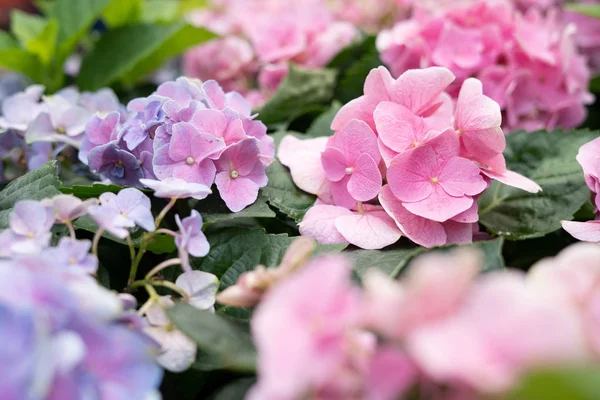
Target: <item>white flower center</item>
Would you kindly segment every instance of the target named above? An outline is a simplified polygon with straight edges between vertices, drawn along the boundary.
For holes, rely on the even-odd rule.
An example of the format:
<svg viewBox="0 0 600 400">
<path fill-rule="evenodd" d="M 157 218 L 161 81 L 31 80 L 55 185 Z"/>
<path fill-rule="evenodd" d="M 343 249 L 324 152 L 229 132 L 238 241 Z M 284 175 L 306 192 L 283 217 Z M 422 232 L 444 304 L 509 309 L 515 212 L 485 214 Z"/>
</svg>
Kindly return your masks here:
<svg viewBox="0 0 600 400">
<path fill-rule="evenodd" d="M 439 182 L 439 178 L 437 177 L 432 177 L 430 180 L 431 183 L 433 184 L 437 184 Z"/>
<path fill-rule="evenodd" d="M 190 165 L 194 164 L 195 160 L 193 159 L 195 158 L 189 157 L 186 159 L 186 163 L 189 165 Z"/>
<path fill-rule="evenodd" d="M 230 173 L 230 175 L 232 179 L 236 179 L 239 175 L 239 173 L 237 171 L 233 170 Z"/>
<path fill-rule="evenodd" d="M 354 169 L 355 168 L 349 167 L 348 166 L 345 170 L 345 172 L 347 175 L 351 175 L 353 173 Z"/>
</svg>

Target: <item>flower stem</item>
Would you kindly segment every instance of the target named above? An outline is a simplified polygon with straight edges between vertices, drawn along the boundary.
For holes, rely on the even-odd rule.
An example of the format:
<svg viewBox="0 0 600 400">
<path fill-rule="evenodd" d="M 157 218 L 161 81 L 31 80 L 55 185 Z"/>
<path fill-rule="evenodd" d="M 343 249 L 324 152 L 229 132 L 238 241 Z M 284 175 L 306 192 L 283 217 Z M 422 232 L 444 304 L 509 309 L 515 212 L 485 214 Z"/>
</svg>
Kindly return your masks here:
<svg viewBox="0 0 600 400">
<path fill-rule="evenodd" d="M 173 258 L 175 259 L 166 260 L 156 266 L 150 271 L 148 273 L 145 277 L 146 280 L 148 280 L 162 270 L 168 267 L 181 264 L 181 259 L 177 258 Z"/>
<path fill-rule="evenodd" d="M 64 221 L 64 223 L 67 227 L 69 231 L 70 235 L 70 236 L 72 239 L 76 239 L 76 235 L 72 222 L 69 220 Z"/>
<path fill-rule="evenodd" d="M 177 293 L 182 296 L 185 300 L 187 302 L 189 302 L 190 298 L 189 294 L 184 291 L 184 290 L 173 283 L 168 281 L 151 281 L 151 284 L 155 286 L 160 286 L 165 287 Z"/>
<path fill-rule="evenodd" d="M 93 238 L 92 247 L 92 252 L 98 259 L 98 249 L 99 241 L 101 237 L 104 232 L 104 229 L 99 227 L 95 234 Z"/>
<path fill-rule="evenodd" d="M 160 224 L 168 212 L 175 204 L 177 200 L 177 197 L 172 197 L 169 202 L 163 209 L 156 218 L 155 221 L 155 225 L 157 228 L 161 225 Z"/>
<path fill-rule="evenodd" d="M 136 254 L 134 246 L 131 240 L 130 236 L 127 236 L 127 242 L 130 252 L 131 263 L 133 264 L 136 258 Z"/>
</svg>

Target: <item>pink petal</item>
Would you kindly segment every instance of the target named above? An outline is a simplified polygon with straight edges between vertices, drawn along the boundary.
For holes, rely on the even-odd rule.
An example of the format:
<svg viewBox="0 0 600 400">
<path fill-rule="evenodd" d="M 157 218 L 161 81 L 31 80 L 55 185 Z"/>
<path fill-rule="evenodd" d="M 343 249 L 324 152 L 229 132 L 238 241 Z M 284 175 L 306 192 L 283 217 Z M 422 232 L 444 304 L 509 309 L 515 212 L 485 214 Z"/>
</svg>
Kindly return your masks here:
<svg viewBox="0 0 600 400">
<path fill-rule="evenodd" d="M 417 244 L 429 248 L 446 244 L 446 234 L 442 224 L 410 213 L 402 204 L 399 200 L 395 198 L 388 185 L 384 185 L 379 195 L 379 201 L 385 210 L 394 220 L 404 235 Z"/>
<path fill-rule="evenodd" d="M 497 180 L 507 185 L 526 191 L 530 193 L 539 193 L 543 189 L 536 183 L 532 180 L 521 175 L 515 172 L 507 170 L 501 174 L 486 168 L 482 168 L 481 172 L 487 176 L 492 179 Z"/>
<path fill-rule="evenodd" d="M 462 131 L 462 135 L 461 135 L 465 148 L 472 154 L 476 154 L 481 158 L 490 158 L 502 153 L 506 146 L 506 141 L 504 133 L 500 126 L 486 129 Z"/>
<path fill-rule="evenodd" d="M 371 128 L 363 121 L 353 119 L 346 124 L 343 129 L 337 132 L 332 138 L 331 142 L 333 146 L 338 148 L 345 156 L 350 165 L 354 164 L 360 155 L 365 153 L 371 156 L 377 164 L 381 159 L 377 144 L 377 137 Z"/>
<path fill-rule="evenodd" d="M 471 243 L 473 239 L 473 224 L 469 223 L 462 223 L 452 220 L 448 220 L 448 221 L 441 223 L 446 233 L 447 240 L 446 244 L 458 244 Z M 476 202 L 473 204 L 477 204 Z"/>
<path fill-rule="evenodd" d="M 197 133 L 193 138 L 191 144 L 191 148 L 193 156 L 196 162 L 204 159 L 218 154 L 222 152 L 225 148 L 225 142 L 209 134 L 203 133 Z"/>
<path fill-rule="evenodd" d="M 456 133 L 453 129 L 447 129 L 436 135 L 434 131 L 429 132 L 426 142 L 434 151 L 437 157 L 438 163 L 443 163 L 459 155 L 460 151 L 460 141 Z"/>
<path fill-rule="evenodd" d="M 463 223 L 476 223 L 478 220 L 478 202 L 474 201 L 472 206 L 468 209 L 452 218 L 450 220 L 458 222 Z"/>
<path fill-rule="evenodd" d="M 207 186 L 208 187 L 212 186 L 216 172 L 216 168 L 213 161 L 209 159 L 204 159 L 199 165 L 193 164 L 192 165 L 182 164 L 178 165 L 173 168 L 172 177 L 182 179 L 187 182 L 194 183 L 199 183 Z"/>
<path fill-rule="evenodd" d="M 399 229 L 392 218 L 380 207 L 374 207 L 363 213 L 351 213 L 353 214 L 338 217 L 335 221 L 335 225 L 339 232 L 347 241 L 356 246 L 361 248 L 370 250 L 375 249 L 380 249 L 390 245 L 398 241 L 402 235 Z"/>
<path fill-rule="evenodd" d="M 258 141 L 253 138 L 249 138 L 230 146 L 224 151 L 219 160 L 215 162 L 220 171 L 230 171 L 235 170 L 242 176 L 248 175 L 254 168 L 257 162 L 259 162 L 259 154 Z"/>
<path fill-rule="evenodd" d="M 172 138 L 169 147 L 169 157 L 175 161 L 182 161 L 192 156 L 192 140 L 198 133 L 194 126 L 188 123 L 178 123 L 173 126 L 172 131 L 173 129 Z"/>
<path fill-rule="evenodd" d="M 346 215 L 352 215 L 351 211 L 345 208 L 331 205 L 315 205 L 307 212 L 299 226 L 301 235 L 312 237 L 322 244 L 336 244 L 347 243 L 346 239 L 340 234 L 335 225 L 335 221 L 338 217 Z"/>
<path fill-rule="evenodd" d="M 375 125 L 373 119 L 373 112 L 378 102 L 371 102 L 366 96 L 362 96 L 355 99 L 344 105 L 338 112 L 332 122 L 330 129 L 336 131 L 340 131 L 347 123 L 353 119 L 358 119 L 366 122 L 373 129 L 375 129 Z"/>
<path fill-rule="evenodd" d="M 374 113 L 374 118 L 379 138 L 387 147 L 397 152 L 401 152 L 418 145 L 426 137 L 428 130 L 422 117 L 415 116 L 412 112 L 402 105 L 390 102 L 382 102 L 377 107 Z"/>
<path fill-rule="evenodd" d="M 216 175 L 215 181 L 221 197 L 225 202 L 229 209 L 234 212 L 239 212 L 249 205 L 255 202 L 258 196 L 259 186 L 250 179 L 240 176 L 233 180 L 228 172 L 221 172 Z"/>
<path fill-rule="evenodd" d="M 357 200 L 353 198 L 350 194 L 348 190 L 348 183 L 350 179 L 350 176 L 347 176 L 341 180 L 337 182 L 329 182 L 329 187 L 334 204 L 348 209 L 352 209 L 356 208 Z"/>
<path fill-rule="evenodd" d="M 387 180 L 394 195 L 402 201 L 409 201 L 413 202 L 425 199 L 432 193 L 432 184 L 430 180 L 433 176 L 437 163 L 435 152 L 428 146 L 423 146 L 405 152 L 400 154 L 393 159 L 387 172 Z"/>
<path fill-rule="evenodd" d="M 417 115 L 421 115 L 434 105 L 437 98 L 455 79 L 451 71 L 442 67 L 431 67 L 423 70 L 409 70 L 402 74 L 393 84 L 391 94 L 392 101 L 399 103 L 406 107 Z"/>
<path fill-rule="evenodd" d="M 171 147 L 167 144 L 158 148 L 155 153 L 153 159 L 153 164 L 154 172 L 157 178 L 163 180 L 168 178 L 173 177 L 173 172 L 176 164 L 169 155 L 169 147 Z"/>
<path fill-rule="evenodd" d="M 358 201 L 368 201 L 377 196 L 382 185 L 382 176 L 377 164 L 369 155 L 365 153 L 358 158 L 354 167 L 354 171 L 350 176 L 347 187 L 351 196 Z"/>
<path fill-rule="evenodd" d="M 280 144 L 278 152 L 278 157 L 281 163 L 289 168 L 294 182 L 299 188 L 309 193 L 317 195 L 325 180 L 325 173 L 321 164 L 321 154 L 326 148 L 328 137 L 321 137 L 313 139 L 300 140 L 291 135 L 284 137 Z"/>
<path fill-rule="evenodd" d="M 210 80 L 205 82 L 202 86 L 205 96 L 209 106 L 216 109 L 221 110 L 225 109 L 225 102 L 226 100 L 224 91 L 221 87 L 215 80 Z"/>
<path fill-rule="evenodd" d="M 583 222 L 567 221 L 561 221 L 561 224 L 564 230 L 565 230 L 575 238 L 582 241 L 591 242 L 600 242 L 600 221 L 596 220 L 592 221 Z"/>
<path fill-rule="evenodd" d="M 416 202 L 404 202 L 403 205 L 411 212 L 417 215 L 439 222 L 443 222 L 465 211 L 471 207 L 473 203 L 473 198 L 469 196 L 455 197 L 449 195 L 438 185 L 434 185 L 434 188 L 430 196 L 423 200 Z"/>
<path fill-rule="evenodd" d="M 455 157 L 445 163 L 439 177 L 439 184 L 449 195 L 457 197 L 465 195 L 477 195 L 487 188 L 487 184 L 481 176 L 479 167 L 472 161 L 459 157 Z"/>
<path fill-rule="evenodd" d="M 227 118 L 223 114 L 222 112 L 215 110 L 197 110 L 194 114 L 190 122 L 197 130 L 197 131 L 212 135 L 215 137 L 223 137 L 226 128 L 228 124 Z"/>
<path fill-rule="evenodd" d="M 364 94 L 373 98 L 377 98 L 380 102 L 390 100 L 390 97 L 388 93 L 394 82 L 394 80 L 389 71 L 385 67 L 381 66 L 370 71 L 365 81 L 364 88 Z"/>
<path fill-rule="evenodd" d="M 345 156 L 341 151 L 334 147 L 328 147 L 321 155 L 321 160 L 322 166 L 325 172 L 325 176 L 331 181 L 335 182 L 339 181 L 347 175 L 346 168 L 349 167 L 348 162 Z"/>
</svg>

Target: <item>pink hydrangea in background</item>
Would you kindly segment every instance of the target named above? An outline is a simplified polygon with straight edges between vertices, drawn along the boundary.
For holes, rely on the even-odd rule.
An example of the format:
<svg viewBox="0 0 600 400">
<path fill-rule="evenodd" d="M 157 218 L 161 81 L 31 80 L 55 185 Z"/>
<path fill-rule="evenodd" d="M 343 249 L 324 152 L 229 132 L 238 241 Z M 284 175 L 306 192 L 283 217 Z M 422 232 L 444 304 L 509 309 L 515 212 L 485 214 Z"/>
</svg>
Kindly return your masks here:
<svg viewBox="0 0 600 400">
<path fill-rule="evenodd" d="M 226 37 L 199 46 L 187 52 L 184 57 L 184 75 L 202 79 L 215 79 L 227 90 L 236 90 L 246 94 L 254 107 L 259 106 L 273 94 L 287 73 L 287 63 L 292 62 L 298 65 L 311 68 L 324 67 L 335 55 L 359 36 L 359 32 L 355 25 L 342 19 L 339 14 L 345 14 L 353 22 L 371 24 L 384 17 L 389 11 L 393 2 L 388 0 L 388 5 L 365 8 L 355 1 L 350 4 L 339 4 L 330 9 L 324 2 L 316 0 L 298 1 L 267 0 L 262 1 L 231 0 L 218 2 L 214 7 L 194 13 L 189 17 L 192 23 L 216 31 Z M 370 11 L 374 15 L 365 15 Z"/>
<path fill-rule="evenodd" d="M 593 97 L 588 91 L 590 68 L 578 45 L 582 41 L 592 47 L 592 42 L 598 43 L 591 34 L 581 37 L 577 37 L 577 32 L 586 30 L 586 23 L 566 24 L 567 16 L 563 17 L 556 8 L 543 11 L 538 7 L 530 7 L 525 11 L 518 11 L 510 1 L 477 0 L 458 3 L 453 2 L 433 12 L 416 4 L 412 17 L 379 34 L 377 43 L 382 59 L 391 69 L 394 75 L 398 76 L 408 69 L 437 65 L 449 68 L 458 78 L 448 92 L 456 99 L 461 83 L 470 77 L 475 77 L 483 82 L 484 93 L 500 104 L 504 117 L 504 128 L 509 130 L 522 129 L 528 130 L 561 128 L 568 129 L 578 126 L 586 119 L 585 105 L 593 103 Z"/>
<path fill-rule="evenodd" d="M 252 332 L 258 349 L 258 381 L 249 394 L 249 399 L 301 399 L 310 394 L 323 398 L 399 399 L 411 388 L 427 388 L 428 393 L 438 393 L 440 399 L 472 399 L 502 396 L 516 386 L 524 375 L 533 370 L 582 365 L 599 361 L 597 306 L 600 251 L 596 245 L 576 244 L 562 251 L 558 256 L 537 262 L 528 274 L 514 270 L 500 270 L 480 275 L 483 258 L 476 250 L 462 249 L 449 253 L 435 253 L 418 257 L 404 276 L 395 281 L 375 268 L 364 274 L 362 291 L 350 282 L 351 269 L 347 259 L 340 255 L 319 257 L 302 266 L 300 270 L 274 285 L 258 304 L 251 322 Z M 306 302 L 307 291 L 319 298 L 318 302 Z"/>
<path fill-rule="evenodd" d="M 335 132 L 332 137 L 300 140 L 290 134 L 282 139 L 278 154 L 281 163 L 289 167 L 294 181 L 299 188 L 318 196 L 317 203 L 308 211 L 299 225 L 301 233 L 315 238 L 323 244 L 350 243 L 365 249 L 378 249 L 394 243 L 403 235 L 416 243 L 428 247 L 446 244 L 471 242 L 478 219 L 477 198 L 488 186 L 491 178 L 533 193 L 542 190 L 536 183 L 507 169 L 503 154 L 506 144 L 501 124 L 502 117 L 499 105 L 483 94 L 481 82 L 471 77 L 463 83 L 455 107 L 446 91 L 455 78 L 447 68 L 433 67 L 421 70 L 409 70 L 395 80 L 383 66 L 371 71 L 364 85 L 364 95 L 343 106 L 334 118 L 331 127 Z"/>
</svg>

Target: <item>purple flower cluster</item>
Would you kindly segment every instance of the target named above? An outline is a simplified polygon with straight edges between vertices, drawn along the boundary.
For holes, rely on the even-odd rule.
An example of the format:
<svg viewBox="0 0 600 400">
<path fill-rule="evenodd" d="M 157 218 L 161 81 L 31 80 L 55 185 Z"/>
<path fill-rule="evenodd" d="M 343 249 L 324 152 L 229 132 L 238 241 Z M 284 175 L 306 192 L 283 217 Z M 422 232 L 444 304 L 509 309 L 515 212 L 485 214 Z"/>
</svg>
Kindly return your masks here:
<svg viewBox="0 0 600 400">
<path fill-rule="evenodd" d="M 51 236 L 50 230 L 55 222 L 66 223 L 86 213 L 92 202 L 83 202 L 69 196 L 58 196 L 45 202 L 23 201 L 17 203 L 10 217 L 10 228 L 0 233 L 0 340 L 7 345 L 0 348 L 0 397 L 14 399 L 46 399 L 50 400 L 90 398 L 107 399 L 145 399 L 155 394 L 163 373 L 152 357 L 159 352 L 156 344 L 146 336 L 122 323 L 124 306 L 117 295 L 99 286 L 92 276 L 98 268 L 98 259 L 89 253 L 91 241 L 72 238 L 62 238 L 56 247 L 49 247 Z"/>
<path fill-rule="evenodd" d="M 4 169 L 6 163 L 14 170 L 34 170 L 50 160 L 56 158 L 68 145 L 79 148 L 87 121 L 95 113 L 102 115 L 113 111 L 125 115 L 126 111 L 111 89 L 103 89 L 95 93 L 87 92 L 80 93 L 75 88 L 66 88 L 50 96 L 43 96 L 45 88 L 40 85 L 32 85 L 25 90 L 8 97 L 2 103 L 0 121 L 0 181 L 14 178 L 16 174 Z"/>
<path fill-rule="evenodd" d="M 249 103 L 237 92 L 226 93 L 215 81 L 202 82 L 185 78 L 180 78 L 160 85 L 155 93 L 148 97 L 135 99 L 128 104 L 128 109 L 134 115 L 127 119 L 117 112 L 93 116 L 87 124 L 79 158 L 92 169 L 116 184 L 141 187 L 140 179 L 164 181 L 178 179 L 191 184 L 200 184 L 210 188 L 215 182 L 223 199 L 232 211 L 239 211 L 256 200 L 259 189 L 267 184 L 265 169 L 273 160 L 274 152 L 273 138 L 267 136 L 265 124 L 253 119 Z"/>
</svg>

